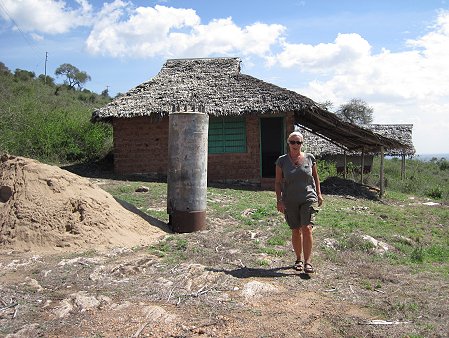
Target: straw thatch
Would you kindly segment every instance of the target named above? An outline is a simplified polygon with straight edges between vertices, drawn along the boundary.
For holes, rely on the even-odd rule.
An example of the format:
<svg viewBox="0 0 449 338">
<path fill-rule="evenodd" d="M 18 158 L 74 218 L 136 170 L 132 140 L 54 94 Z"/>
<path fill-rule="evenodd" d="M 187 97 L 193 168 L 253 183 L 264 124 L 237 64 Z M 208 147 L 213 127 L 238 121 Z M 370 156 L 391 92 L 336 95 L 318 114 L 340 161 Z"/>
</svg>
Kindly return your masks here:
<svg viewBox="0 0 449 338">
<path fill-rule="evenodd" d="M 156 77 L 132 89 L 106 106 L 94 111 L 93 120 L 103 120 L 115 117 L 124 117 L 147 116 L 160 117 L 176 111 L 200 111 L 215 116 L 239 115 L 249 113 L 265 114 L 309 109 L 317 105 L 313 101 L 304 96 L 240 73 L 240 60 L 236 58 L 212 58 L 208 59 L 182 59 L 168 60 Z"/>
<path fill-rule="evenodd" d="M 368 129 L 377 134 L 396 140 L 405 146 L 402 148 L 387 148 L 384 150 L 386 155 L 390 155 L 394 156 L 403 155 L 411 156 L 415 154 L 415 151 L 412 140 L 412 134 L 413 124 L 367 124 L 362 127 Z M 323 138 L 299 127 L 299 131 L 303 133 L 306 143 L 308 151 L 313 153 L 318 156 L 335 155 L 344 154 L 344 149 Z M 361 151 L 348 151 L 346 155 L 360 155 Z"/>
<path fill-rule="evenodd" d="M 297 123 L 334 141 L 346 149 L 357 149 L 363 146 L 367 149 L 377 149 L 381 146 L 401 149 L 406 146 L 396 140 L 376 134 L 371 131 L 340 120 L 334 114 L 322 109 L 312 100 L 295 92 L 276 86 L 240 72 L 240 58 L 207 58 L 205 59 L 175 59 L 167 61 L 157 76 L 150 80 L 130 90 L 124 95 L 117 98 L 107 105 L 93 112 L 92 121 L 110 121 L 114 118 L 130 118 L 140 116 L 148 116 L 154 118 L 160 118 L 174 112 L 181 111 L 199 111 L 214 116 L 226 116 L 248 114 L 263 114 L 294 113 Z"/>
</svg>

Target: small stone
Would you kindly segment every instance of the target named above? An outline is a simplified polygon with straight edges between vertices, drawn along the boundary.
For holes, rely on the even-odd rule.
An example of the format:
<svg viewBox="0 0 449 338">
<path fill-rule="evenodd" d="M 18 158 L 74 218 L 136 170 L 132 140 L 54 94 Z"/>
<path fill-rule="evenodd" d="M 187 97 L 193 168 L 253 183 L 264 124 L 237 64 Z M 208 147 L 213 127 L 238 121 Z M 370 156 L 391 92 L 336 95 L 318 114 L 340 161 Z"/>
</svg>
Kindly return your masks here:
<svg viewBox="0 0 449 338">
<path fill-rule="evenodd" d="M 144 186 L 139 186 L 141 187 L 136 188 L 135 192 L 148 192 L 150 189 L 148 187 Z"/>
</svg>

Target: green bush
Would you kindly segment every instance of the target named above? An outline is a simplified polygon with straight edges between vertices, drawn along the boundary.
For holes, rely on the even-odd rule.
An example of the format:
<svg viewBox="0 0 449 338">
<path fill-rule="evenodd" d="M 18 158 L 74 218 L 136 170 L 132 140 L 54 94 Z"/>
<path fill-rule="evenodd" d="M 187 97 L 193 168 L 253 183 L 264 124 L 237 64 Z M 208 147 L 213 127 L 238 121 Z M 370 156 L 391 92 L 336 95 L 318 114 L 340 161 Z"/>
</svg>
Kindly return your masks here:
<svg viewBox="0 0 449 338">
<path fill-rule="evenodd" d="M 443 194 L 443 192 L 442 188 L 438 186 L 434 186 L 427 190 L 426 195 L 429 197 L 436 199 L 441 199 Z"/>
<path fill-rule="evenodd" d="M 439 169 L 443 171 L 444 170 L 449 170 L 449 161 L 443 158 L 441 159 L 437 162 L 437 163 L 439 167 Z"/>
<path fill-rule="evenodd" d="M 29 157 L 48 163 L 63 164 L 98 159 L 105 156 L 112 147 L 112 129 L 110 125 L 100 123 L 94 124 L 90 122 L 91 114 L 95 107 L 103 105 L 110 101 L 109 97 L 98 95 L 89 91 L 70 90 L 63 86 L 58 86 L 56 92 L 54 87 L 43 84 L 41 77 L 35 78 L 31 76 L 26 72 L 20 71 L 16 75 L 6 72 L 0 73 L 0 94 L 2 98 L 0 102 L 0 153 L 8 153 L 19 156 Z M 22 81 L 17 81 L 18 76 Z"/>
<path fill-rule="evenodd" d="M 335 163 L 322 160 L 318 160 L 317 163 L 317 169 L 320 177 L 320 181 L 324 181 L 327 177 L 337 176 L 337 171 Z"/>
<path fill-rule="evenodd" d="M 406 159 L 405 173 L 405 177 L 401 179 L 401 160 L 394 158 L 384 160 L 384 169 L 385 179 L 388 183 L 388 190 L 408 194 L 413 194 L 418 196 L 427 197 L 449 201 L 449 170 L 446 169 L 445 159 L 431 161 L 427 162 L 415 159 Z M 380 165 L 380 157 L 375 157 L 373 162 L 372 171 L 369 175 L 378 180 Z"/>
</svg>

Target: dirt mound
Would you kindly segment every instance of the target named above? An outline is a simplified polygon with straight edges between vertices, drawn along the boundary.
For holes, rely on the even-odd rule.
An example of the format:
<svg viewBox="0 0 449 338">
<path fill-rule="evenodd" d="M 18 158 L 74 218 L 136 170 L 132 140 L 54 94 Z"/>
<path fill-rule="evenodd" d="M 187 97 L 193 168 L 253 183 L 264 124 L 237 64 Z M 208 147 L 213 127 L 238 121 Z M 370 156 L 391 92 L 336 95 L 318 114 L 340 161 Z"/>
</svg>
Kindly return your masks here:
<svg viewBox="0 0 449 338">
<path fill-rule="evenodd" d="M 9 248 L 17 250 L 52 251 L 58 250 L 75 251 L 93 248 L 98 249 L 120 246 L 129 247 L 153 243 L 166 233 L 137 214 L 124 207 L 109 194 L 86 179 L 54 166 L 47 165 L 31 159 L 2 155 L 0 163 L 0 249 Z"/>
</svg>

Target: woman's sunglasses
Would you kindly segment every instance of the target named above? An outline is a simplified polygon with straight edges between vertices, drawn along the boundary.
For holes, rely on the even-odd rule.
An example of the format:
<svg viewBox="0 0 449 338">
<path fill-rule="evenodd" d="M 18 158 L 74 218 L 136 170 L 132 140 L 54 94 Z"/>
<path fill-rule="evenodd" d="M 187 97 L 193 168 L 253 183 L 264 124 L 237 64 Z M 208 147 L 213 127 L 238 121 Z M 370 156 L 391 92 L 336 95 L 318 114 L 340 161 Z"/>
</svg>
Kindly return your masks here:
<svg viewBox="0 0 449 338">
<path fill-rule="evenodd" d="M 304 143 L 301 141 L 297 141 L 289 140 L 289 142 L 288 140 L 289 144 L 294 145 L 295 144 L 300 145 Z"/>
</svg>

